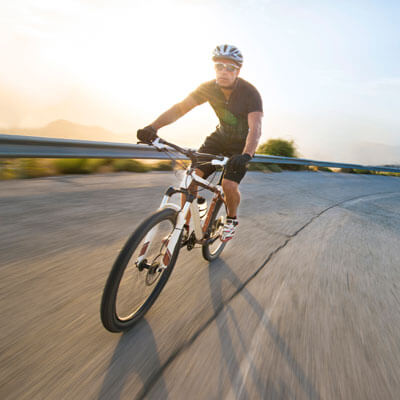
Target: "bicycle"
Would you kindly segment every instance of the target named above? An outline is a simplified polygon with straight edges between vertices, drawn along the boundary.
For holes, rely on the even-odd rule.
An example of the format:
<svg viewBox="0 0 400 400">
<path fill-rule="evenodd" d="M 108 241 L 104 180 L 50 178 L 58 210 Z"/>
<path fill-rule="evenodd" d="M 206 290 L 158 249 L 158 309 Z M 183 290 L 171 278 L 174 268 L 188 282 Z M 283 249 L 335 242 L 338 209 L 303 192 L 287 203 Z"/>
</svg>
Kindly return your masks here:
<svg viewBox="0 0 400 400">
<path fill-rule="evenodd" d="M 197 243 L 202 246 L 202 254 L 205 259 L 210 262 L 218 258 L 227 243 L 221 241 L 220 237 L 226 216 L 226 209 L 223 191 L 221 185 L 225 168 L 228 158 L 223 156 L 201 153 L 189 149 L 185 149 L 158 138 L 151 144 L 160 151 L 169 151 L 168 146 L 192 160 L 186 171 L 179 188 L 169 187 L 166 192 L 157 211 L 144 220 L 132 234 L 120 252 L 111 270 L 103 292 L 101 304 L 101 319 L 105 328 L 112 332 L 118 332 L 130 329 L 142 318 L 155 302 L 168 280 L 174 267 L 181 248 L 185 247 L 191 251 Z M 201 219 L 196 199 L 196 193 L 192 193 L 188 190 L 192 182 L 214 193 L 205 215 Z M 223 171 L 216 185 L 196 174 L 195 169 L 201 162 L 210 162 L 214 165 L 223 167 Z M 181 206 L 171 202 L 171 197 L 176 194 L 182 194 L 186 196 L 185 204 Z M 193 228 L 187 231 L 184 227 L 189 210 Z"/>
</svg>

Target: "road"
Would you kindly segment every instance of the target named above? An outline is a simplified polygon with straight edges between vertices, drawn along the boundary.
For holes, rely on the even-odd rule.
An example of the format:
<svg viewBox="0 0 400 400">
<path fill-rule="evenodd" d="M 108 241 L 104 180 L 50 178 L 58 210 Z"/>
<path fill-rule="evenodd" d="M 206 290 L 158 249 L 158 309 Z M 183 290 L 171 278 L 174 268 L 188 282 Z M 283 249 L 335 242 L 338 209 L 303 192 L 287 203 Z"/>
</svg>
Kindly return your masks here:
<svg viewBox="0 0 400 400">
<path fill-rule="evenodd" d="M 225 249 L 219 260 L 209 265 L 202 257 L 200 249 L 182 250 L 171 278 L 160 297 L 143 321 L 127 334 L 111 334 L 102 327 L 99 316 L 99 306 L 104 283 L 118 251 L 137 224 L 159 204 L 164 188 L 177 180 L 171 172 L 146 174 L 120 174 L 54 177 L 34 180 L 0 182 L 0 399 L 9 399 L 399 399 L 400 386 L 400 179 L 393 177 L 312 172 L 249 173 L 241 186 L 240 226 L 237 236 Z"/>
</svg>

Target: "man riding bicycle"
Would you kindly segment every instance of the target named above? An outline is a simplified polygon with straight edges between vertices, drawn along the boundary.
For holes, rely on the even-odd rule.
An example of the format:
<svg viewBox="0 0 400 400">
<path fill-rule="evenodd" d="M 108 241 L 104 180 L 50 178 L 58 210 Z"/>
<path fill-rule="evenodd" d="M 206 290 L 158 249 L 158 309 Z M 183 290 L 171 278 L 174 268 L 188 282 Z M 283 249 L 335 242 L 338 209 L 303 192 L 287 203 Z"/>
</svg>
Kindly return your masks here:
<svg viewBox="0 0 400 400">
<path fill-rule="evenodd" d="M 215 132 L 208 136 L 198 152 L 221 155 L 230 157 L 222 183 L 227 209 L 227 217 L 221 237 L 221 241 L 228 241 L 233 237 L 237 224 L 237 211 L 240 201 L 239 184 L 247 171 L 248 163 L 254 155 L 261 135 L 261 125 L 263 113 L 261 96 L 255 87 L 248 82 L 238 77 L 243 63 L 243 57 L 240 51 L 234 46 L 225 44 L 216 47 L 213 52 L 213 60 L 216 73 L 216 79 L 204 83 L 181 102 L 175 105 L 158 117 L 155 121 L 145 128 L 138 130 L 137 135 L 141 141 L 150 143 L 157 138 L 157 131 L 162 127 L 170 124 L 178 119 L 195 107 L 208 101 L 220 120 Z M 206 178 L 215 171 L 215 167 L 209 164 L 197 167 L 196 172 L 199 176 Z"/>
</svg>

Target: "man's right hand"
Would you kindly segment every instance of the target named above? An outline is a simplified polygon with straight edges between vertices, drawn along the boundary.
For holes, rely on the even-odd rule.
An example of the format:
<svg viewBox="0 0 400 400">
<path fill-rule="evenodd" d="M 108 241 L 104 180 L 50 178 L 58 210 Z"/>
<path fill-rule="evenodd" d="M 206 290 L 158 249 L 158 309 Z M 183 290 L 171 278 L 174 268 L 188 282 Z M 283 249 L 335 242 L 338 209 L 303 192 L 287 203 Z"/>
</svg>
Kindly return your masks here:
<svg viewBox="0 0 400 400">
<path fill-rule="evenodd" d="M 137 137 L 140 141 L 145 143 L 150 144 L 156 139 L 158 138 L 157 131 L 152 126 L 148 126 L 146 127 L 138 130 L 137 133 Z"/>
</svg>

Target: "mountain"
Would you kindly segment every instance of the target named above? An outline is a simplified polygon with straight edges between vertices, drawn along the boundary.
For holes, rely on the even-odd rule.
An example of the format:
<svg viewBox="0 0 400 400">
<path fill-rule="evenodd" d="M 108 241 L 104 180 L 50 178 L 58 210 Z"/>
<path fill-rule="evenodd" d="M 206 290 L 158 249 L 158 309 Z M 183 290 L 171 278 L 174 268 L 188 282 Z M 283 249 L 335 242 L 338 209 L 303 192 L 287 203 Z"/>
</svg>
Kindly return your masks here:
<svg viewBox="0 0 400 400">
<path fill-rule="evenodd" d="M 400 164 L 400 146 L 390 145 L 374 142 L 370 142 L 362 141 L 364 142 L 355 143 L 351 146 L 348 147 L 352 155 L 354 162 L 356 162 L 368 165 L 385 165 L 392 164 L 390 165 Z"/>
<path fill-rule="evenodd" d="M 54 138 L 59 138 L 79 140 L 101 141 L 112 142 L 121 142 L 136 143 L 136 133 L 128 134 L 118 134 L 100 127 L 83 125 L 64 120 L 56 120 L 41 128 L 8 129 L 0 129 L 0 134 L 10 134 L 28 136 L 34 136 Z"/>
</svg>

